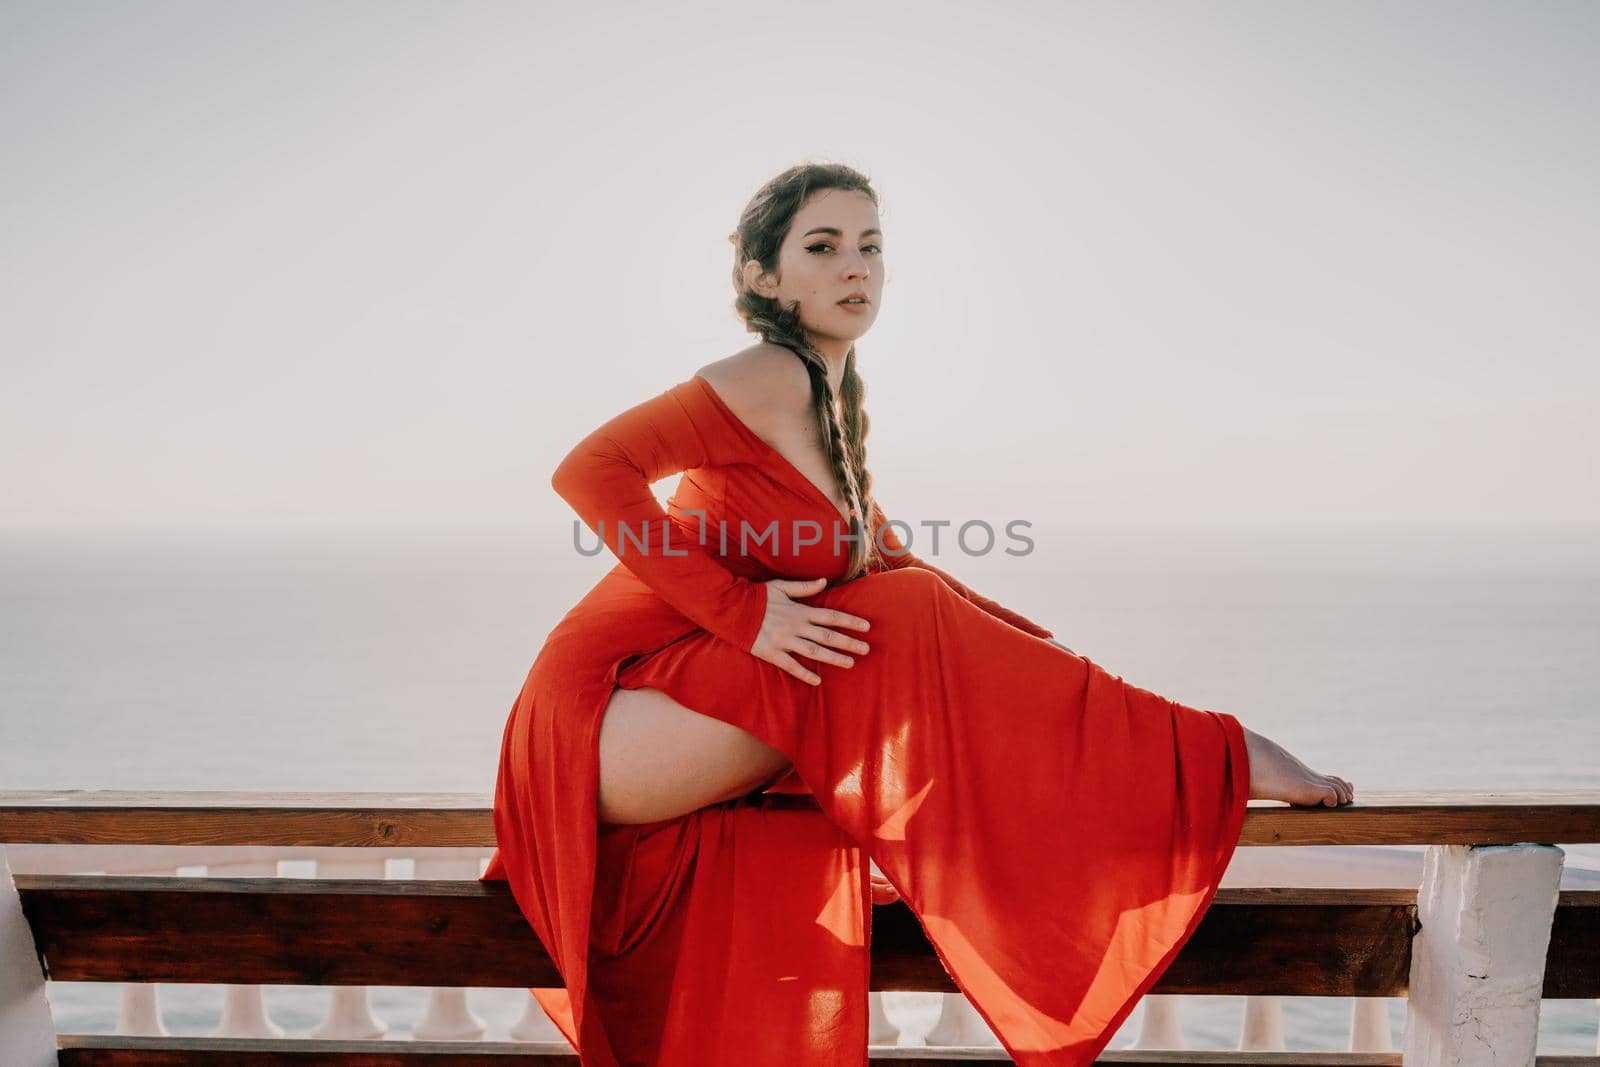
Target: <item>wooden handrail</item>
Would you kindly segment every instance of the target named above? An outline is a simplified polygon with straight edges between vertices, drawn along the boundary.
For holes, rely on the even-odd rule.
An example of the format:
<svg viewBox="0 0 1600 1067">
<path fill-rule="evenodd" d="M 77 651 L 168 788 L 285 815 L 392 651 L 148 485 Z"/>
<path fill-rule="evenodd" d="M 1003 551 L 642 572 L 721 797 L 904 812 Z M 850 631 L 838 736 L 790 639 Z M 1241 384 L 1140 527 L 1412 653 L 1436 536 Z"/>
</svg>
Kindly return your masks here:
<svg viewBox="0 0 1600 1067">
<path fill-rule="evenodd" d="M 522 918 L 505 883 L 452 880 L 131 877 L 86 875 L 17 875 L 15 885 L 49 978 L 70 981 L 187 982 L 253 984 L 526 987 L 560 985 L 559 974 Z M 1418 929 L 1415 888 L 1222 888 L 1191 938 L 1151 991 L 1158 994 L 1356 996 L 1406 995 L 1413 937 Z M 1541 995 L 1549 1000 L 1600 997 L 1600 890 L 1559 891 Z M 956 991 L 913 912 L 899 902 L 874 907 L 871 947 L 873 990 Z"/>
<path fill-rule="evenodd" d="M 479 1042 L 466 1049 L 455 1042 L 335 1041 L 197 1037 L 142 1037 L 107 1035 L 62 1035 L 59 1067 L 172 1067 L 246 1062 L 259 1067 L 302 1067 L 311 1061 L 348 1067 L 393 1067 L 398 1061 L 434 1067 L 501 1067 L 509 1056 L 517 1056 L 516 1067 L 576 1067 L 577 1058 L 569 1047 L 518 1042 Z M 1118 1049 L 1101 1052 L 1096 1064 L 1148 1067 L 1402 1067 L 1400 1052 L 1187 1050 Z M 977 1064 L 1009 1064 L 1013 1062 L 1000 1048 L 871 1047 L 869 1063 L 908 1067 L 967 1067 Z M 1537 1055 L 1532 1067 L 1600 1067 L 1600 1055 Z"/>
<path fill-rule="evenodd" d="M 250 984 L 523 987 L 560 985 L 559 974 L 519 913 L 505 883 L 450 881 L 115 877 L 82 875 L 18 875 L 15 884 L 50 979 L 73 981 L 188 982 Z M 1406 994 L 1417 893 L 1413 889 L 1223 888 L 1182 952 L 1152 990 L 1159 994 L 1394 996 Z M 873 908 L 870 987 L 875 990 L 956 991 L 913 912 L 900 902 Z M 1596 987 L 1568 995 L 1596 995 Z"/>
<path fill-rule="evenodd" d="M 293 847 L 495 847 L 490 797 L 465 793 L 318 793 L 31 790 L 0 792 L 0 843 L 59 844 L 255 845 Z M 1367 791 L 1355 804 L 1335 809 L 1295 808 L 1276 802 L 1251 802 L 1239 840 L 1240 845 L 1405 845 L 1550 843 L 1600 843 L 1600 790 L 1487 792 L 1463 791 Z M 806 795 L 774 794 L 765 803 L 815 809 L 815 800 Z"/>
<path fill-rule="evenodd" d="M 577 1057 L 569 1047 L 521 1042 L 475 1042 L 469 1048 L 450 1042 L 335 1041 L 229 1038 L 62 1035 L 59 1056 L 60 1067 L 176 1067 L 193 1063 L 196 1067 L 243 1062 L 260 1067 L 302 1067 L 313 1062 L 344 1067 L 394 1067 L 398 1062 L 430 1067 L 510 1067 L 505 1057 L 517 1055 L 516 1067 L 577 1067 Z M 1400 1052 L 1276 1052 L 1125 1049 L 1104 1051 L 1094 1062 L 1145 1067 L 1401 1067 Z M 869 1063 L 904 1067 L 969 1067 L 980 1064 L 1012 1064 L 1011 1058 L 998 1048 L 873 1047 L 868 1052 Z M 1540 1056 L 1533 1067 L 1600 1067 L 1600 1057 Z"/>
</svg>

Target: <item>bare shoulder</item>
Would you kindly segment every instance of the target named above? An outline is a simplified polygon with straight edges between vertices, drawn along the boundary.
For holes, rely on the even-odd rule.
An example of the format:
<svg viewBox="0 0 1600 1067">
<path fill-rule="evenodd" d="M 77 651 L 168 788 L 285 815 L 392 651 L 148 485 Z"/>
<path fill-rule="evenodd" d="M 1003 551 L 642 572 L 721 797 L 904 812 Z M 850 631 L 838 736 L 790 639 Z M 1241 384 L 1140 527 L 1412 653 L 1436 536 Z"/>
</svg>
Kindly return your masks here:
<svg viewBox="0 0 1600 1067">
<path fill-rule="evenodd" d="M 783 438 L 797 415 L 809 409 L 811 384 L 808 372 L 792 351 L 780 345 L 762 342 L 697 369 L 696 373 L 707 381 L 736 416 L 760 436 L 770 441 Z"/>
</svg>

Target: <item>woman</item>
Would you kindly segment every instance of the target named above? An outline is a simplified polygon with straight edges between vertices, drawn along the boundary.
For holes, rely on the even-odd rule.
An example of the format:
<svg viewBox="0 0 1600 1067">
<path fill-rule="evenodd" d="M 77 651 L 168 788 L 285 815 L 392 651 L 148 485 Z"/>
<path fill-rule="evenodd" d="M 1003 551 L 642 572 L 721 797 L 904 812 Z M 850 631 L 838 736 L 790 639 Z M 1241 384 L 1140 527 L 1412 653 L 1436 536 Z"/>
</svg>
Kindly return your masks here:
<svg viewBox="0 0 1600 1067">
<path fill-rule="evenodd" d="M 1250 796 L 1306 805 L 1351 803 L 1350 783 L 1315 773 L 1226 713 L 1188 708 L 1127 683 L 1053 640 L 1053 634 L 912 555 L 874 500 L 863 449 L 868 427 L 854 343 L 875 321 L 884 283 L 877 196 L 864 176 L 844 166 L 801 165 L 774 178 L 751 200 L 734 235 L 736 310 L 762 340 L 601 425 L 564 458 L 551 483 L 620 561 L 558 624 L 542 648 L 506 723 L 493 813 L 499 847 L 483 879 L 504 880 L 562 974 L 566 989 L 533 991 L 590 1066 L 865 1063 L 871 904 L 901 897 L 917 915 L 946 968 L 1019 1064 L 1090 1064 L 1195 929 L 1231 857 Z M 684 471 L 667 511 L 656 502 L 649 484 Z M 875 887 L 868 859 L 888 881 Z"/>
</svg>

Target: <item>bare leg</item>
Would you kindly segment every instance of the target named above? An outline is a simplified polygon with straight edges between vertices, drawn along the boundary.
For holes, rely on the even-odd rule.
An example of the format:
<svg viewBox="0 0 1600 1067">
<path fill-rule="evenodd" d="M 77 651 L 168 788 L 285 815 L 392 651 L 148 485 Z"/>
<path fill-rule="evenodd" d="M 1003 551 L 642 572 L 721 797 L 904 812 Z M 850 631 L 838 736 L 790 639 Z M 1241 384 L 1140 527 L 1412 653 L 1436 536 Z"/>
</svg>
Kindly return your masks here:
<svg viewBox="0 0 1600 1067">
<path fill-rule="evenodd" d="M 1251 785 L 1249 798 L 1281 800 L 1297 806 L 1336 806 L 1352 803 L 1354 798 L 1354 785 L 1341 777 L 1316 773 L 1275 742 L 1246 728 L 1245 733 L 1250 764 Z"/>
<path fill-rule="evenodd" d="M 683 815 L 702 807 L 743 796 L 776 782 L 792 769 L 785 756 L 737 727 L 683 706 L 658 689 L 614 690 L 603 719 L 599 741 L 599 821 L 617 824 L 646 823 Z M 1354 802 L 1354 784 L 1338 776 L 1318 774 L 1271 739 L 1245 728 L 1251 778 L 1250 798 L 1279 800 L 1298 806 L 1338 806 Z"/>
<path fill-rule="evenodd" d="M 601 823 L 636 824 L 674 818 L 706 806 L 743 796 L 778 780 L 792 769 L 785 756 L 741 729 L 681 705 L 659 689 L 615 689 L 604 714 L 599 739 L 599 819 Z"/>
</svg>

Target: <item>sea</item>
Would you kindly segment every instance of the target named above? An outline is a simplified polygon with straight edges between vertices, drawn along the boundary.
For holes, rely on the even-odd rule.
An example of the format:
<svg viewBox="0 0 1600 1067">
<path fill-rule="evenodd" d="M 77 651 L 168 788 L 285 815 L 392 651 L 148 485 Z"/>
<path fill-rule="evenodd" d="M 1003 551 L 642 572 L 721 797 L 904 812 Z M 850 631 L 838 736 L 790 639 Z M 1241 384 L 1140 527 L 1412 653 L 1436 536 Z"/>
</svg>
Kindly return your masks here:
<svg viewBox="0 0 1600 1067">
<path fill-rule="evenodd" d="M 492 792 L 503 723 L 546 634 L 616 559 L 579 553 L 594 540 L 559 518 L 523 527 L 293 525 L 0 530 L 0 790 L 46 789 Z M 1597 789 L 1600 780 L 1600 523 L 1346 520 L 1210 523 L 1174 521 L 1090 525 L 1068 519 L 1034 523 L 1029 554 L 967 553 L 952 543 L 922 557 L 1053 631 L 1062 642 L 1133 683 L 1194 707 L 1229 711 L 1315 768 L 1353 780 L 1357 791 Z M 1284 1029 L 1289 1049 L 1348 1048 L 1349 1000 L 1283 997 Z M 118 989 L 52 981 L 49 994 L 58 1031 L 108 1034 L 117 1026 Z M 1543 1002 L 1539 1052 L 1593 1054 L 1598 1044 L 1596 1002 Z M 1193 1048 L 1237 1047 L 1243 998 L 1191 997 L 1183 1005 L 1185 1036 Z M 173 1034 L 208 1034 L 221 1018 L 222 986 L 161 986 L 163 1021 Z M 290 1034 L 307 1034 L 327 1012 L 328 989 L 272 986 L 265 995 L 271 1019 Z M 503 1039 L 528 999 L 520 990 L 471 990 L 469 1003 L 494 1039 Z M 891 993 L 885 1007 L 904 1044 L 919 1044 L 938 1009 L 936 996 Z M 373 989 L 374 1012 L 402 1039 L 426 1000 L 425 989 Z M 1567 868 L 1600 870 L 1600 844 L 1563 844 Z M 1404 1001 L 1388 1002 L 1396 1049 L 1402 1040 Z M 1110 1046 L 1126 1047 L 1138 1033 L 1137 1009 Z"/>
</svg>

